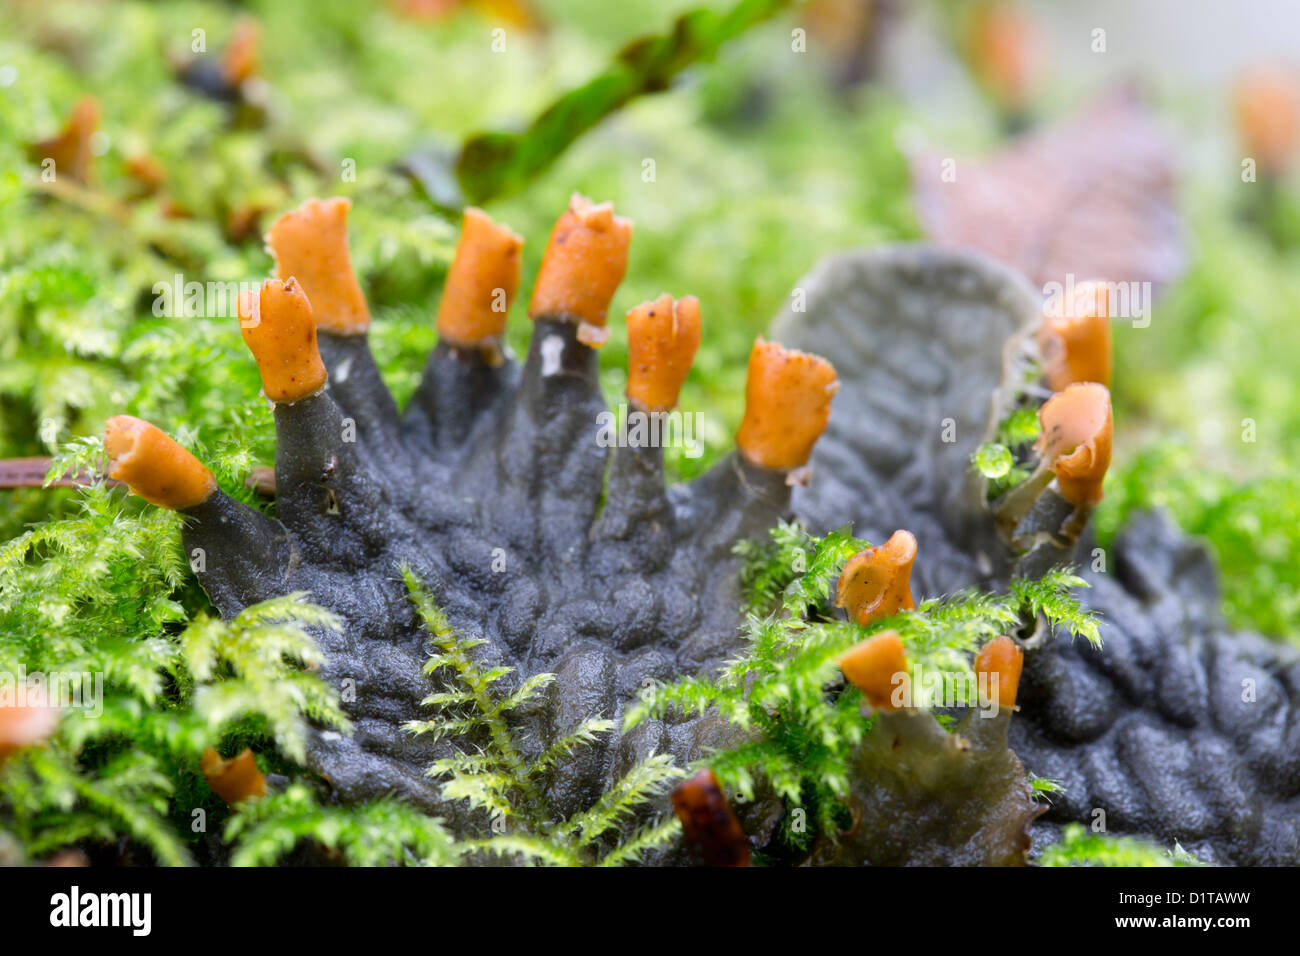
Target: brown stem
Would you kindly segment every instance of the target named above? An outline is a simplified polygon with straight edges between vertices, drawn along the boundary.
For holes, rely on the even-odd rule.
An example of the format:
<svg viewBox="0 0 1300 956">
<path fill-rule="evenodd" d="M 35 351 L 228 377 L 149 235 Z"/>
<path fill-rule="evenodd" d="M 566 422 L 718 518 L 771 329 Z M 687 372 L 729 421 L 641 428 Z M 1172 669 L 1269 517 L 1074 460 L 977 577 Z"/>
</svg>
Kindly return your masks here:
<svg viewBox="0 0 1300 956">
<path fill-rule="evenodd" d="M 53 458 L 36 456 L 21 458 L 0 459 L 0 488 L 46 487 L 45 478 L 53 464 Z M 93 473 L 83 471 L 75 473 L 68 473 L 49 483 L 49 487 L 74 487 L 94 484 L 101 476 Z M 108 484 L 117 485 L 122 483 L 110 480 Z"/>
</svg>

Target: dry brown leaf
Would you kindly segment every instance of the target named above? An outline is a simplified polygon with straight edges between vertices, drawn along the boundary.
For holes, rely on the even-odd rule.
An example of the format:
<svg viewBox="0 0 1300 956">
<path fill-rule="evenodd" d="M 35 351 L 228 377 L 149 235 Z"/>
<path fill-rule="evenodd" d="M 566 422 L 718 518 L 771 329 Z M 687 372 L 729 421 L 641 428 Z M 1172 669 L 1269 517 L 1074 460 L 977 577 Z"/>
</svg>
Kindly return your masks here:
<svg viewBox="0 0 1300 956">
<path fill-rule="evenodd" d="M 983 161 L 957 161 L 955 181 L 943 181 L 944 159 L 930 150 L 912 157 L 915 198 L 923 225 L 930 238 L 943 245 L 977 250 L 1018 269 L 1036 283 L 1065 282 L 1068 273 L 1077 280 L 1102 279 L 1111 282 L 1150 282 L 1158 288 L 1175 280 L 1185 266 L 1184 236 L 1174 197 L 1175 166 L 1173 146 L 1137 95 L 1123 90 L 1103 98 L 1083 114 L 1023 138 Z"/>
</svg>

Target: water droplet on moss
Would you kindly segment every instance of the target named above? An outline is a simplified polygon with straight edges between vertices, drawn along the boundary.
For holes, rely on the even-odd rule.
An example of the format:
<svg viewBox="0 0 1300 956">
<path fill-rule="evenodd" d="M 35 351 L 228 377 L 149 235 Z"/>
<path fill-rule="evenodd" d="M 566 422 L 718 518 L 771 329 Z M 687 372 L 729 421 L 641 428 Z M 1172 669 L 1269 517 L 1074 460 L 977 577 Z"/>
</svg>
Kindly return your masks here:
<svg viewBox="0 0 1300 956">
<path fill-rule="evenodd" d="M 1003 445 L 995 443 L 987 443 L 979 448 L 973 455 L 972 459 L 978 471 L 986 478 L 993 479 L 1001 478 L 1008 474 L 1013 464 L 1013 458 L 1008 448 Z"/>
</svg>

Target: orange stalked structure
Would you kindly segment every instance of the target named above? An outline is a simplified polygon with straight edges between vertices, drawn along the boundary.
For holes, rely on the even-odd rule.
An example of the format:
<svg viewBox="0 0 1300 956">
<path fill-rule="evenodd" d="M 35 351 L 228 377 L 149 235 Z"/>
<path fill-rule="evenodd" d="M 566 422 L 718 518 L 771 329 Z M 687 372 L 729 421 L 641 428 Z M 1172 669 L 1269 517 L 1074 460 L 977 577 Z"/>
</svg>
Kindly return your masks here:
<svg viewBox="0 0 1300 956">
<path fill-rule="evenodd" d="M 454 345 L 475 346 L 495 341 L 504 333 L 508 310 L 516 295 L 520 281 L 522 238 L 503 225 L 497 224 L 481 210 L 472 207 L 465 209 L 460 237 L 454 258 L 448 273 L 437 317 L 438 336 Z"/>
<path fill-rule="evenodd" d="M 81 183 L 89 185 L 94 183 L 94 156 L 91 146 L 91 138 L 98 128 L 101 120 L 101 107 L 94 97 L 84 96 L 75 104 L 63 129 L 57 136 L 31 145 L 28 151 L 34 162 L 41 163 L 47 159 L 54 160 L 54 177 L 66 176 Z"/>
<path fill-rule="evenodd" d="M 605 341 L 603 333 L 611 300 L 626 272 L 633 227 L 630 220 L 615 216 L 611 203 L 595 204 L 575 192 L 568 208 L 556 222 L 543 257 L 529 307 L 529 317 L 572 318 L 587 327 L 584 342 L 597 347 Z"/>
<path fill-rule="evenodd" d="M 1277 65 L 1266 65 L 1254 68 L 1242 76 L 1234 90 L 1233 105 L 1236 123 L 1243 147 L 1267 172 L 1276 175 L 1292 163 L 1300 146 L 1300 77 L 1294 69 Z"/>
<path fill-rule="evenodd" d="M 252 750 L 247 748 L 236 756 L 227 760 L 222 758 L 214 748 L 207 747 L 201 756 L 201 770 L 209 786 L 223 801 L 232 806 L 250 798 L 264 797 L 267 791 L 265 778 L 257 767 Z"/>
<path fill-rule="evenodd" d="M 637 408 L 647 411 L 668 411 L 676 405 L 681 387 L 690 369 L 701 340 L 701 318 L 698 300 L 691 295 L 675 301 L 667 292 L 656 300 L 640 304 L 626 314 L 629 352 L 627 396 Z"/>
<path fill-rule="evenodd" d="M 108 478 L 126 483 L 131 491 L 153 504 L 177 510 L 193 507 L 205 501 L 216 491 L 217 485 L 212 473 L 194 456 L 154 425 L 135 417 L 120 415 L 107 420 L 105 432 L 105 448 L 109 457 Z"/>
<path fill-rule="evenodd" d="M 748 365 L 745 412 L 736 438 L 741 453 L 754 464 L 773 469 L 797 469 L 807 463 L 814 444 L 824 431 L 830 416 L 831 400 L 840 387 L 834 369 L 825 359 L 764 340 L 760 337 L 752 348 Z"/>
<path fill-rule="evenodd" d="M 276 259 L 276 273 L 280 279 L 296 278 L 305 291 L 314 311 L 316 323 L 320 329 L 342 335 L 363 333 L 369 328 L 370 314 L 364 295 L 354 274 L 348 245 L 347 218 L 351 203 L 345 198 L 333 198 L 328 200 L 309 199 L 298 208 L 283 215 L 273 224 L 267 237 L 269 246 Z"/>
<path fill-rule="evenodd" d="M 986 644 L 979 652 L 974 661 L 974 667 L 981 684 L 981 693 L 987 688 L 991 697 L 1001 708 L 1014 708 L 1023 664 L 1023 650 L 1008 637 L 999 636 Z M 992 692 L 994 688 L 994 678 L 996 678 L 996 697 Z"/>
<path fill-rule="evenodd" d="M 293 277 L 285 281 L 270 279 L 263 284 L 256 302 L 251 294 L 241 295 L 239 305 L 241 334 L 258 364 L 265 395 L 274 402 L 293 402 L 320 391 L 326 383 L 327 374 L 318 349 L 316 327 L 312 306 L 302 288 Z"/>
<path fill-rule="evenodd" d="M 856 645 L 839 658 L 840 667 L 847 680 L 862 691 L 871 707 L 887 711 L 901 709 L 894 701 L 894 694 L 903 692 L 908 680 L 905 657 L 901 639 L 895 630 L 886 630 Z"/>
<path fill-rule="evenodd" d="M 968 41 L 968 52 L 972 68 L 1000 105 L 1008 109 L 1021 110 L 1029 99 L 1033 86 L 1039 75 L 1042 59 L 1040 52 L 1042 41 L 1036 24 L 1027 12 L 1014 3 L 1003 0 L 979 3 L 972 16 Z"/>
<path fill-rule="evenodd" d="M 1079 383 L 1070 385 L 1050 398 L 1039 410 L 1042 433 L 1035 448 L 1055 474 L 1062 496 L 1072 504 L 1091 506 L 1099 502 L 1103 495 L 1102 486 L 1111 458 L 1113 423 L 1109 391 L 1105 386 L 1095 383 Z"/>
<path fill-rule="evenodd" d="M 917 551 L 916 539 L 909 531 L 897 530 L 884 545 L 859 552 L 845 564 L 837 585 L 836 606 L 846 609 L 851 619 L 860 625 L 867 625 L 905 610 L 913 610 L 915 605 L 910 589 L 910 575 Z"/>
<path fill-rule="evenodd" d="M 45 702 L 43 693 L 28 687 L 28 698 L 21 703 L 0 703 L 0 764 L 13 753 L 25 747 L 39 745 L 53 735 L 59 724 L 59 711 Z"/>
<path fill-rule="evenodd" d="M 1104 283 L 1088 282 L 1076 287 L 1073 302 L 1062 301 L 1061 308 L 1045 318 L 1037 337 L 1042 358 L 1044 379 L 1053 391 L 1059 391 L 1074 383 L 1095 382 L 1109 387 L 1112 371 L 1112 341 L 1109 313 L 1108 290 Z"/>
<path fill-rule="evenodd" d="M 718 867 L 744 867 L 749 865 L 751 857 L 747 838 L 713 771 L 705 768 L 681 783 L 672 793 L 671 800 L 686 839 L 699 850 L 706 865 Z"/>
<path fill-rule="evenodd" d="M 261 67 L 260 45 L 261 35 L 260 27 L 256 21 L 250 18 L 241 18 L 235 25 L 232 37 L 223 55 L 221 68 L 222 76 L 231 87 L 237 87 L 260 73 Z"/>
</svg>

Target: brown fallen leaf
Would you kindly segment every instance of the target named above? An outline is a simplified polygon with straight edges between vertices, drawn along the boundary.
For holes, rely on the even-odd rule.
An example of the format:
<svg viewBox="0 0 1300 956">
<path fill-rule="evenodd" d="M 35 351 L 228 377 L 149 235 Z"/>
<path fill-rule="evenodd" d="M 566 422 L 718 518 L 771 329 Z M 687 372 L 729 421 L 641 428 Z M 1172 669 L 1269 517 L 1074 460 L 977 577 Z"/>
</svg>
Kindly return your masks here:
<svg viewBox="0 0 1300 956">
<path fill-rule="evenodd" d="M 93 153 L 90 141 L 100 125 L 101 111 L 98 101 L 92 96 L 83 96 L 74 106 L 62 131 L 54 137 L 31 144 L 28 148 L 29 159 L 38 164 L 42 164 L 47 160 L 53 161 L 53 176 L 67 175 L 77 182 L 90 185 L 95 182 Z"/>
<path fill-rule="evenodd" d="M 714 773 L 708 769 L 702 769 L 692 777 L 682 782 L 671 794 L 671 801 L 687 841 L 697 849 L 707 867 L 746 867 L 750 865 L 750 852 L 747 838 Z"/>
<path fill-rule="evenodd" d="M 255 466 L 245 480 L 243 484 L 258 494 L 268 497 L 274 497 L 276 489 L 274 468 L 269 466 Z"/>
<path fill-rule="evenodd" d="M 914 193 L 923 227 L 938 244 L 976 250 L 1021 270 L 1036 284 L 1097 279 L 1113 282 L 1150 282 L 1158 288 L 1174 281 L 1186 266 L 1184 229 L 1174 200 L 1175 165 L 1173 146 L 1137 95 L 1125 89 L 1106 96 L 1080 115 L 1020 139 L 984 161 L 957 161 L 954 181 L 944 181 L 945 158 L 929 150 L 912 156 Z"/>
</svg>

